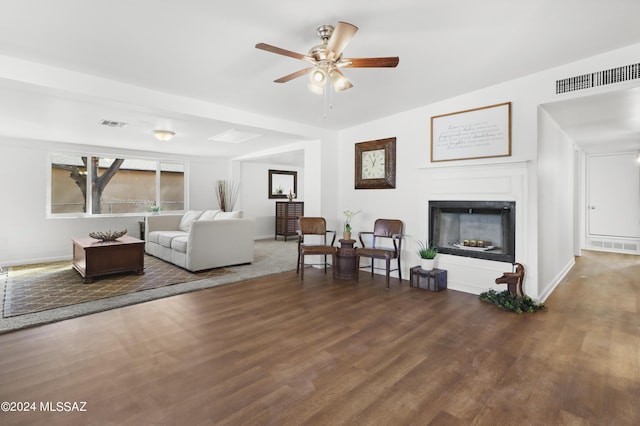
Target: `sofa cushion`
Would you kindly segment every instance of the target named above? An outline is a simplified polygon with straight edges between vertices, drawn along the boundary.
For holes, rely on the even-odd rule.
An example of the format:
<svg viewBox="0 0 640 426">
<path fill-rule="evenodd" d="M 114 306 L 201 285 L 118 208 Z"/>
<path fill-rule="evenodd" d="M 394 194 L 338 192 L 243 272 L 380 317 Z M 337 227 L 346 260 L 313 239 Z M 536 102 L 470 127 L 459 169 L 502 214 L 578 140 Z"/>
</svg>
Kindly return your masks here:
<svg viewBox="0 0 640 426">
<path fill-rule="evenodd" d="M 187 246 L 188 236 L 178 236 L 174 238 L 173 238 L 171 242 L 171 249 L 182 253 L 186 253 L 187 251 Z"/>
<path fill-rule="evenodd" d="M 171 247 L 171 242 L 174 238 L 184 236 L 188 236 L 188 233 L 180 231 L 154 231 L 149 234 L 149 241 L 156 243 L 164 247 Z"/>
<path fill-rule="evenodd" d="M 192 222 L 198 219 L 202 215 L 203 211 L 198 211 L 188 210 L 183 216 L 181 220 L 178 228 L 180 231 L 189 232 Z"/>
<path fill-rule="evenodd" d="M 238 218 L 243 218 L 243 212 L 241 211 L 235 211 L 231 212 L 220 212 L 216 215 L 214 219 L 217 220 L 227 219 Z"/>
<path fill-rule="evenodd" d="M 161 245 L 160 242 L 160 237 L 164 235 L 163 241 L 164 240 L 166 240 L 166 235 L 165 237 L 164 234 L 171 233 L 173 233 L 170 238 L 174 238 L 175 236 L 174 234 L 182 235 L 186 234 L 181 231 L 153 231 L 148 234 L 148 242 L 157 243 L 155 244 Z"/>
<path fill-rule="evenodd" d="M 157 231 L 152 231 L 151 233 L 150 231 L 147 238 L 148 242 L 159 244 L 159 232 Z"/>
<path fill-rule="evenodd" d="M 215 218 L 221 211 L 219 210 L 207 210 L 202 213 L 198 220 L 211 220 Z"/>
</svg>

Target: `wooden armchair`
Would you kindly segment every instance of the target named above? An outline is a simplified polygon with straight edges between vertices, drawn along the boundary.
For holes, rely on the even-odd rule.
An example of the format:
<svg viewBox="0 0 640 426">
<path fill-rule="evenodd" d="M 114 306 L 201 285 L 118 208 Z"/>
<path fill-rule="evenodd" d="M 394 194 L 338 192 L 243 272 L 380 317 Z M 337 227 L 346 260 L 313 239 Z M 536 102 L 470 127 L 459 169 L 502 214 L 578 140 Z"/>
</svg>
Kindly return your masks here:
<svg viewBox="0 0 640 426">
<path fill-rule="evenodd" d="M 327 269 L 327 265 L 334 267 L 336 250 L 334 246 L 336 235 L 336 231 L 331 231 L 326 229 L 326 222 L 324 218 L 320 217 L 299 217 L 298 244 L 298 259 L 296 272 L 301 274 L 301 280 L 304 280 L 304 269 L 305 265 L 324 265 L 325 274 Z M 305 255 L 324 255 L 324 263 L 306 264 L 304 260 Z M 319 236 L 323 243 L 305 243 L 304 240 L 305 235 L 314 235 Z M 327 235 L 332 234 L 331 244 L 327 244 Z M 327 261 L 327 255 L 332 255 L 332 262 L 330 265 Z M 335 279 L 335 268 L 333 268 L 333 276 Z"/>
<path fill-rule="evenodd" d="M 403 235 L 403 224 L 400 220 L 390 219 L 376 219 L 373 232 L 360 232 L 359 237 L 362 247 L 356 249 L 356 263 L 357 267 L 356 276 L 356 282 L 359 278 L 360 262 L 360 257 L 366 257 L 371 258 L 371 274 L 373 277 L 374 269 L 384 269 L 374 267 L 374 260 L 377 259 L 385 260 L 386 278 L 386 289 L 389 290 L 389 284 L 390 272 L 397 270 L 400 283 L 402 279 L 401 272 L 401 247 Z M 368 234 L 372 236 L 371 243 L 371 247 L 366 246 L 363 236 Z M 385 241 L 392 241 L 392 247 L 387 247 L 376 244 Z M 391 259 L 397 259 L 397 269 L 391 269 Z"/>
</svg>

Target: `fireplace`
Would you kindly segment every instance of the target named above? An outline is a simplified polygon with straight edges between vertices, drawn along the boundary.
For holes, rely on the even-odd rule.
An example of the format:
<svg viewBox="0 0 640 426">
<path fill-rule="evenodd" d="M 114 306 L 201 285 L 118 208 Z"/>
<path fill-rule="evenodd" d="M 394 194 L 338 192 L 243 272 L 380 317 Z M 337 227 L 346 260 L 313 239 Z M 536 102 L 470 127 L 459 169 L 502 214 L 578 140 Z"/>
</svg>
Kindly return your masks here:
<svg viewBox="0 0 640 426">
<path fill-rule="evenodd" d="M 505 262 L 515 262 L 515 201 L 429 201 L 429 232 L 431 244 L 438 247 L 439 253 Z"/>
</svg>

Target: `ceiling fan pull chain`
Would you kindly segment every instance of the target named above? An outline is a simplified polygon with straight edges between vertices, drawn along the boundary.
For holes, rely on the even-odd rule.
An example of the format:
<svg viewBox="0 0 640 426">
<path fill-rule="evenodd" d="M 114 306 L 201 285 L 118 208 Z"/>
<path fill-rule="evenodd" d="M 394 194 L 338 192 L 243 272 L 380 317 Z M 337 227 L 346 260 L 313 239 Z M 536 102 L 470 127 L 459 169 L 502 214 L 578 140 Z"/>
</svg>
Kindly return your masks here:
<svg viewBox="0 0 640 426">
<path fill-rule="evenodd" d="M 328 85 L 325 85 L 323 93 L 323 98 L 324 96 L 323 103 L 323 119 L 326 119 L 328 115 L 329 93 L 329 89 Z"/>
<path fill-rule="evenodd" d="M 333 90 L 330 84 L 326 84 L 323 93 L 324 97 L 323 114 L 321 118 L 326 119 L 328 115 L 328 112 L 333 109 Z"/>
</svg>

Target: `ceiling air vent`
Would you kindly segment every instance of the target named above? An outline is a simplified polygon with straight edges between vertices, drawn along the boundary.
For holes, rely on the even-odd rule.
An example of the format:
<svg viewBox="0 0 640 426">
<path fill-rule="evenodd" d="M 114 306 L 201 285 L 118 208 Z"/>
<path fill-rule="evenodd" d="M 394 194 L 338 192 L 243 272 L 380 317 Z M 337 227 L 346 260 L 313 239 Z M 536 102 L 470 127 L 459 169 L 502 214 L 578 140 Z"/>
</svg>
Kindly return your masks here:
<svg viewBox="0 0 640 426">
<path fill-rule="evenodd" d="M 556 82 L 556 94 L 560 94 L 584 89 L 632 80 L 640 78 L 640 64 L 634 64 L 606 70 L 558 80 Z"/>
<path fill-rule="evenodd" d="M 127 123 L 103 119 L 103 120 L 100 121 L 100 125 L 106 126 L 108 127 L 121 128 L 126 126 L 128 124 Z"/>
</svg>

